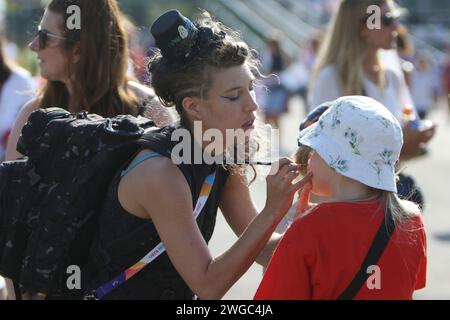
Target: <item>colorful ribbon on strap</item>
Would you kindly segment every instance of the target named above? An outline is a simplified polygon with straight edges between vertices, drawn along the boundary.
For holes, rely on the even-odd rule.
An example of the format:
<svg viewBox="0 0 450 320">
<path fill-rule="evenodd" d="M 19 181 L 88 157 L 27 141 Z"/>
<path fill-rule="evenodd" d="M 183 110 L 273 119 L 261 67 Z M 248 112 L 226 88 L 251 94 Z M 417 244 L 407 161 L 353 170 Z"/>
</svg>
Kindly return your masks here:
<svg viewBox="0 0 450 320">
<path fill-rule="evenodd" d="M 88 295 L 83 298 L 86 300 L 97 300 L 101 299 L 127 281 L 149 264 L 165 251 L 165 247 L 161 241 L 158 245 L 149 252 L 138 262 L 111 280 L 94 290 Z M 206 177 L 200 191 L 200 194 L 194 209 L 194 214 L 195 220 L 199 216 L 207 201 L 213 186 L 216 176 L 216 171 Z"/>
</svg>

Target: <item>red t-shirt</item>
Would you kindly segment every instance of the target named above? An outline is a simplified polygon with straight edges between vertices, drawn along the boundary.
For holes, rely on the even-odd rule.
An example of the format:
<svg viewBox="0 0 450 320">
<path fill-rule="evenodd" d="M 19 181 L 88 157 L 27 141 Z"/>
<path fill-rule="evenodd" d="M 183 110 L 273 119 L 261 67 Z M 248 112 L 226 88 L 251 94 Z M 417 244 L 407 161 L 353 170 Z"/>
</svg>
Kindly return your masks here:
<svg viewBox="0 0 450 320">
<path fill-rule="evenodd" d="M 345 202 L 320 204 L 308 215 L 294 222 L 287 231 L 277 248 L 254 298 L 258 300 L 295 299 L 308 299 L 319 300 L 336 299 L 347 288 L 360 268 L 365 258 L 382 221 L 384 213 L 381 203 L 377 200 L 368 202 Z M 422 217 L 418 215 L 397 226 L 377 265 L 380 269 L 368 272 L 369 278 L 354 299 L 411 299 L 414 291 L 425 287 L 426 277 L 426 237 Z"/>
</svg>

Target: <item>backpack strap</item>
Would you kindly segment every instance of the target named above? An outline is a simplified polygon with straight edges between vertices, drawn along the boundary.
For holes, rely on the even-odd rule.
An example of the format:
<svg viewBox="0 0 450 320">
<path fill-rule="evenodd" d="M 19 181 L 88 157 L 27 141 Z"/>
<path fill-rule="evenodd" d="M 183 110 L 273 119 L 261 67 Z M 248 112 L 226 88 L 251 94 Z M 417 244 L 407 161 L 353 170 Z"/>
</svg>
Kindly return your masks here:
<svg viewBox="0 0 450 320">
<path fill-rule="evenodd" d="M 84 300 L 99 300 L 120 286 L 148 265 L 164 252 L 165 252 L 165 245 L 161 242 L 151 250 L 139 261 L 121 273 L 113 279 L 100 286 L 84 297 Z M 197 219 L 205 205 L 208 199 L 216 177 L 216 170 L 208 175 L 205 179 L 201 188 L 200 194 L 193 212 L 195 219 Z M 128 169 L 134 167 L 143 161 L 147 159 L 155 157 L 156 156 L 149 156 L 154 153 L 144 155 L 147 157 L 139 158 L 130 165 Z M 124 172 L 129 172 L 129 170 L 125 170 Z"/>
<path fill-rule="evenodd" d="M 380 226 L 373 242 L 362 264 L 360 269 L 348 287 L 341 294 L 336 300 L 352 300 L 357 294 L 361 288 L 367 280 L 369 276 L 367 272 L 369 266 L 376 265 L 381 257 L 395 229 L 395 224 L 390 210 L 388 210 Z"/>
</svg>

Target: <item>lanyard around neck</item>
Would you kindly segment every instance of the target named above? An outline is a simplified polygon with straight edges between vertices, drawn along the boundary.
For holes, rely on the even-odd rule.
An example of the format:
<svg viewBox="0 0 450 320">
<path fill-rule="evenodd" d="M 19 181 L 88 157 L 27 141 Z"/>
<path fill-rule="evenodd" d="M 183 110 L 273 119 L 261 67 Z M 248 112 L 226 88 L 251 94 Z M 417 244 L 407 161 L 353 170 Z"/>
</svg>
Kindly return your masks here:
<svg viewBox="0 0 450 320">
<path fill-rule="evenodd" d="M 91 292 L 90 294 L 84 297 L 84 300 L 97 300 L 101 299 L 108 294 L 130 279 L 164 252 L 165 252 L 165 245 L 161 242 L 150 251 L 138 262 L 121 273 L 113 279 L 107 282 Z M 199 216 L 207 201 L 213 186 L 216 176 L 216 171 L 215 171 L 206 177 L 202 186 L 198 200 L 194 209 L 194 214 L 195 220 Z"/>
</svg>

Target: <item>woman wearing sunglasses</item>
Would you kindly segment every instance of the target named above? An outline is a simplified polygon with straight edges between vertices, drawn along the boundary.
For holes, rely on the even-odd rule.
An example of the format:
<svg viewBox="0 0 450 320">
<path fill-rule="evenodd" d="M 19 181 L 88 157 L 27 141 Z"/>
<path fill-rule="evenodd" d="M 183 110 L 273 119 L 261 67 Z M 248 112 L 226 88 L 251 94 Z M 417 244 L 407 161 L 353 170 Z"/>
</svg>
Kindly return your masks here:
<svg viewBox="0 0 450 320">
<path fill-rule="evenodd" d="M 15 160 L 21 155 L 15 150 L 20 133 L 30 114 L 36 109 L 54 106 L 63 107 L 72 112 L 84 110 L 108 117 L 124 114 L 142 114 L 154 120 L 157 125 L 162 126 L 172 122 L 172 118 L 168 110 L 160 105 L 152 90 L 133 81 L 127 76 L 128 60 L 128 39 L 124 29 L 122 16 L 116 0 L 51 0 L 46 9 L 41 21 L 36 35 L 30 44 L 30 48 L 38 55 L 41 76 L 48 81 L 40 90 L 36 98 L 25 104 L 20 113 L 12 130 L 8 143 L 6 155 L 7 160 Z M 81 15 L 81 29 L 69 29 L 67 21 L 71 18 L 66 9 L 72 5 L 79 6 Z M 10 298 L 14 291 L 10 282 L 7 282 Z"/>
<path fill-rule="evenodd" d="M 144 114 L 161 126 L 170 123 L 172 120 L 169 112 L 158 103 L 152 90 L 131 80 L 127 74 L 129 53 L 128 48 L 128 39 L 123 23 L 123 18 L 116 0 L 100 0 L 96 1 L 82 0 L 52 0 L 45 11 L 41 21 L 36 35 L 30 44 L 30 49 L 37 54 L 41 76 L 48 81 L 41 90 L 36 98 L 25 105 L 17 120 L 9 140 L 6 156 L 8 160 L 16 159 L 20 155 L 16 150 L 16 144 L 22 128 L 30 113 L 38 108 L 53 106 L 58 106 L 66 108 L 72 112 L 84 110 L 108 117 L 124 114 Z M 73 4 L 80 8 L 81 28 L 76 29 L 69 28 L 72 15 L 67 13 L 67 8 Z"/>
<path fill-rule="evenodd" d="M 398 19 L 401 11 L 392 0 L 342 0 L 339 7 L 332 20 L 317 58 L 310 85 L 309 107 L 313 108 L 325 102 L 330 101 L 342 96 L 357 95 L 363 95 L 373 98 L 388 108 L 403 126 L 404 136 L 404 142 L 400 159 L 404 161 L 424 154 L 424 145 L 433 137 L 435 129 L 434 125 L 417 131 L 413 126 L 414 122 L 406 119 L 404 111 L 406 106 L 413 106 L 413 102 L 402 72 L 398 70 L 398 66 L 388 60 L 386 55 L 382 56 L 382 50 L 396 49 L 396 45 L 399 25 Z M 423 197 L 415 186 L 411 179 L 402 174 L 398 193 L 408 197 L 413 193 L 413 199 L 423 205 Z"/>
<path fill-rule="evenodd" d="M 395 48 L 399 23 L 398 19 L 399 13 L 392 0 L 342 0 L 338 9 L 332 19 L 319 52 L 313 71 L 309 101 L 310 108 L 314 108 L 324 102 L 333 100 L 344 95 L 367 95 L 383 102 L 397 118 L 401 118 L 402 107 L 406 104 L 412 104 L 403 80 L 399 78 L 385 65 L 380 61 L 379 54 L 382 49 L 388 50 Z M 379 12 L 374 11 L 369 7 L 378 8 Z"/>
</svg>

